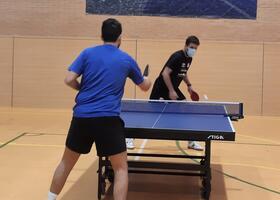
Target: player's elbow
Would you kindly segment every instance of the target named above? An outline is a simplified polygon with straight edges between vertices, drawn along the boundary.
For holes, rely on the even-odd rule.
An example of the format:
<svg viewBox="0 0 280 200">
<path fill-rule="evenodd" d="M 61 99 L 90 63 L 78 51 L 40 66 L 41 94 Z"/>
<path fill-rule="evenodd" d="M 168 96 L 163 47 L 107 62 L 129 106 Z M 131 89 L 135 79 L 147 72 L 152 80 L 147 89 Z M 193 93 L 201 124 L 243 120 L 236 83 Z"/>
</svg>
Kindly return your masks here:
<svg viewBox="0 0 280 200">
<path fill-rule="evenodd" d="M 169 77 L 172 71 L 172 70 L 167 67 L 166 66 L 162 73 L 163 78 L 165 78 Z"/>
<path fill-rule="evenodd" d="M 64 83 L 69 86 L 73 84 L 77 79 L 79 76 L 77 73 L 71 71 L 67 73 L 64 80 Z"/>
<path fill-rule="evenodd" d="M 73 80 L 73 79 L 69 77 L 65 77 L 64 82 L 65 84 L 69 86 L 70 84 L 71 86 L 71 84 Z"/>
<path fill-rule="evenodd" d="M 144 79 L 144 80 L 139 86 L 142 91 L 148 91 L 150 88 L 152 84 L 150 80 L 147 78 Z"/>
<path fill-rule="evenodd" d="M 170 77 L 169 76 L 168 74 L 163 71 L 162 74 L 163 79 L 166 80 L 166 78 Z"/>
</svg>

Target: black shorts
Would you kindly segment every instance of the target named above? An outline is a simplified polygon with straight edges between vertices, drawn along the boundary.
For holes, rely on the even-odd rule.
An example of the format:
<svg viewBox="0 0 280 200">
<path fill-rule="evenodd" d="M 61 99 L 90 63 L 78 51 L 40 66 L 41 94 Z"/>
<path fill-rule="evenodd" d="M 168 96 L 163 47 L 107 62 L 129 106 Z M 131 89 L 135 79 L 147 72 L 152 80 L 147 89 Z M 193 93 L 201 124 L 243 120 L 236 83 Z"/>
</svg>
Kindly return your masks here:
<svg viewBox="0 0 280 200">
<path fill-rule="evenodd" d="M 157 79 L 154 84 L 152 90 L 151 94 L 150 95 L 150 99 L 158 100 L 159 99 L 163 98 L 165 100 L 171 100 L 169 96 L 169 92 L 166 86 L 161 84 L 159 79 Z M 178 99 L 176 100 L 185 100 L 186 98 L 182 92 L 181 92 L 179 88 L 175 88 L 175 90 L 178 96 Z"/>
<path fill-rule="evenodd" d="M 84 118 L 79 118 L 73 117 L 71 123 L 66 141 L 66 146 L 73 151 L 81 154 L 85 154 L 89 153 L 94 142 L 96 144 L 97 156 L 109 156 L 117 154 L 126 151 L 126 147 L 124 129 L 124 124 L 123 120 L 119 117 L 106 117 Z"/>
</svg>

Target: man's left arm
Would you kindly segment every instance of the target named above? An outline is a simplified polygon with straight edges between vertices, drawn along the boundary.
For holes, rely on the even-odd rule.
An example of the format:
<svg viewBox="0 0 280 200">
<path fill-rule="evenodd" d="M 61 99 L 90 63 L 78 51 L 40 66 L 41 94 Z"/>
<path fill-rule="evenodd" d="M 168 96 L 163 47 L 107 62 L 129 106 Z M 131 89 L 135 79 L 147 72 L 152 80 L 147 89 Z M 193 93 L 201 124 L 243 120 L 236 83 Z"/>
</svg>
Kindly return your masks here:
<svg viewBox="0 0 280 200">
<path fill-rule="evenodd" d="M 78 80 L 77 80 L 79 76 L 78 74 L 72 71 L 68 71 L 64 80 L 65 84 L 73 89 L 74 89 L 79 91 L 80 89 L 80 84 Z"/>
<path fill-rule="evenodd" d="M 190 94 L 193 90 L 192 85 L 188 76 L 188 74 L 186 74 L 185 78 L 184 76 L 184 81 L 186 84 L 188 88 L 188 91 Z"/>
<path fill-rule="evenodd" d="M 78 79 L 82 74 L 84 70 L 85 66 L 85 61 L 87 56 L 86 54 L 87 48 L 80 53 L 80 54 L 70 66 L 68 69 L 68 71 L 64 80 L 64 82 L 67 86 L 71 87 L 71 88 L 79 91 L 81 86 L 79 81 L 78 80 Z"/>
</svg>

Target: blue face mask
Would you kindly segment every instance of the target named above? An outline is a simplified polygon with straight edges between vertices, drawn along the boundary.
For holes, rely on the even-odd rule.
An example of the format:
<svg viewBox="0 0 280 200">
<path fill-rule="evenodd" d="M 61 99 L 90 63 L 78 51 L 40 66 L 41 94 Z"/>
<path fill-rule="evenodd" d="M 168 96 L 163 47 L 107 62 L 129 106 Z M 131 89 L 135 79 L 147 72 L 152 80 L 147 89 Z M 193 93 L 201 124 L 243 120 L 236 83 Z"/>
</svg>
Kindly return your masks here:
<svg viewBox="0 0 280 200">
<path fill-rule="evenodd" d="M 187 51 L 186 52 L 189 57 L 194 57 L 195 53 L 196 53 L 196 49 L 192 48 L 187 48 Z"/>
</svg>

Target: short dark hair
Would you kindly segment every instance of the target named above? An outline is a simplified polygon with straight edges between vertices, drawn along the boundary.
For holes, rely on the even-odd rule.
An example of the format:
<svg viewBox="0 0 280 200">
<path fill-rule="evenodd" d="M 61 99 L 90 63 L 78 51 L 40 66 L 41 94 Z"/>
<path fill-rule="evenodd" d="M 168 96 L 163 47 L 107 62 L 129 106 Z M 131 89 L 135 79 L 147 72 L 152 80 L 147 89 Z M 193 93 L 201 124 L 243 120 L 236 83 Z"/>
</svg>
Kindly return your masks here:
<svg viewBox="0 0 280 200">
<path fill-rule="evenodd" d="M 122 31 L 122 27 L 121 23 L 117 20 L 112 18 L 108 18 L 110 19 L 105 20 L 102 25 L 102 38 L 104 41 L 105 42 L 116 42 L 120 35 L 121 35 Z"/>
<path fill-rule="evenodd" d="M 198 37 L 194 36 L 190 36 L 186 39 L 186 43 L 185 43 L 187 46 L 192 43 L 198 45 L 200 45 L 200 41 L 199 41 Z"/>
</svg>

